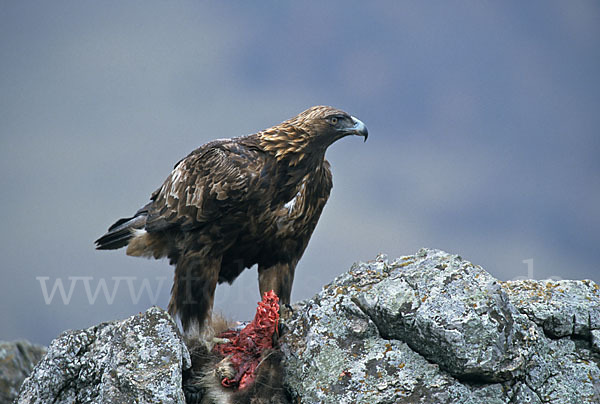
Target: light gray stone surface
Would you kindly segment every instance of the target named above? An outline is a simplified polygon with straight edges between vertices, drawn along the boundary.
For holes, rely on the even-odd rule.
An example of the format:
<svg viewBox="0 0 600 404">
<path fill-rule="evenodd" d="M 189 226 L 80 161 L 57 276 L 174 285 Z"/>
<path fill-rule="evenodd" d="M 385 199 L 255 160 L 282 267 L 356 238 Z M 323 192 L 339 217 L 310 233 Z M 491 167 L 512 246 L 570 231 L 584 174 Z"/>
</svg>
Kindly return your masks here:
<svg viewBox="0 0 600 404">
<path fill-rule="evenodd" d="M 597 284 L 589 280 L 578 281 L 570 280 L 555 281 L 551 280 L 543 281 L 524 280 L 520 281 L 509 281 L 501 284 L 509 295 L 514 306 L 531 320 L 541 327 L 548 336 L 555 338 L 571 336 L 589 339 L 593 330 L 598 331 L 600 327 L 600 290 Z"/>
<path fill-rule="evenodd" d="M 182 369 L 190 366 L 189 354 L 174 323 L 166 312 L 154 307 L 145 312 L 122 321 L 103 323 L 85 330 L 65 332 L 51 343 L 47 354 L 36 367 L 30 377 L 24 381 L 17 403 L 185 403 L 181 386 Z"/>
<path fill-rule="evenodd" d="M 600 297 L 595 284 L 589 281 L 568 281 L 547 299 L 531 300 L 519 286 L 524 282 L 528 290 L 546 287 L 545 281 L 499 282 L 480 267 L 453 255 L 437 250 L 422 249 L 417 254 L 390 261 L 383 255 L 370 262 L 355 264 L 351 270 L 337 278 L 316 296 L 297 305 L 287 323 L 288 333 L 284 338 L 283 349 L 288 358 L 287 379 L 293 395 L 304 403 L 600 403 L 600 374 L 596 349 Z M 565 338 L 550 338 L 568 327 L 576 331 L 559 333 Z"/>
<path fill-rule="evenodd" d="M 43 347 L 24 341 L 16 341 L 12 342 L 0 341 L 0 403 L 12 403 L 17 396 L 20 387 L 24 379 L 30 374 L 34 367 L 45 354 L 47 350 Z"/>
</svg>

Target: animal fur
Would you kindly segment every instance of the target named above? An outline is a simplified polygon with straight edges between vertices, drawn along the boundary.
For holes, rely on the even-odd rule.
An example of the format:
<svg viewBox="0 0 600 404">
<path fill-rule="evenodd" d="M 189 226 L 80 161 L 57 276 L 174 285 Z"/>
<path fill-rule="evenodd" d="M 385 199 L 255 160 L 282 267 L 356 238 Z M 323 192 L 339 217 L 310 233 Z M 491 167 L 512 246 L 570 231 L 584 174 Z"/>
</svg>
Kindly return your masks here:
<svg viewBox="0 0 600 404">
<path fill-rule="evenodd" d="M 264 352 L 259 366 L 256 370 L 255 379 L 251 385 L 242 390 L 236 390 L 222 386 L 221 381 L 225 378 L 232 378 L 235 372 L 229 360 L 216 353 L 201 339 L 192 339 L 187 341 L 192 361 L 192 367 L 183 373 L 183 390 L 188 404 L 286 404 L 291 403 L 290 397 L 284 386 L 282 361 L 282 353 L 277 349 L 268 350 Z"/>
</svg>

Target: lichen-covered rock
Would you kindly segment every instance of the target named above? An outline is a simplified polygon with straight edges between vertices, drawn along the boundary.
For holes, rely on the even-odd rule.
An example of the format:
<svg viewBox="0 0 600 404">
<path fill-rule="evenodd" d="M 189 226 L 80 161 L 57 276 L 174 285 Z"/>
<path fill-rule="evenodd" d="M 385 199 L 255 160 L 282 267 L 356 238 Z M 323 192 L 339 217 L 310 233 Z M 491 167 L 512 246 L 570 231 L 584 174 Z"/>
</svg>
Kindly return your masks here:
<svg viewBox="0 0 600 404">
<path fill-rule="evenodd" d="M 592 330 L 600 330 L 600 287 L 595 283 L 588 280 L 581 281 L 565 280 L 555 281 L 549 280 L 545 281 L 523 280 L 503 282 L 502 286 L 509 296 L 511 301 L 520 312 L 527 315 L 533 322 L 542 327 L 545 333 L 554 339 L 567 336 L 573 336 L 590 339 Z"/>
<path fill-rule="evenodd" d="M 589 280 L 577 281 L 570 280 L 552 281 L 521 280 L 502 282 L 503 288 L 516 308 L 542 329 L 548 338 L 544 338 L 544 344 L 540 344 L 530 361 L 525 381 L 536 393 L 541 403 L 549 402 L 596 403 L 600 402 L 600 371 L 598 366 L 600 349 L 600 289 L 597 284 Z"/>
<path fill-rule="evenodd" d="M 20 387 L 24 379 L 30 374 L 34 367 L 46 353 L 46 348 L 24 341 L 20 341 L 10 342 L 0 341 L 0 403 L 12 403 L 17 396 Z"/>
<path fill-rule="evenodd" d="M 545 340 L 545 343 L 530 359 L 526 375 L 522 382 L 532 389 L 543 403 L 600 403 L 600 371 L 597 356 L 592 353 L 588 341 L 576 340 L 569 338 L 563 338 L 555 340 Z"/>
<path fill-rule="evenodd" d="M 544 403 L 565 404 L 600 403 L 600 295 L 598 285 L 590 281 L 526 281 L 499 282 L 480 267 L 442 251 L 423 249 L 415 255 L 392 260 L 380 255 L 376 260 L 355 265 L 312 298 L 295 304 L 292 311 L 283 310 L 285 332 L 280 339 L 286 388 L 297 403 L 359 403 L 540 404 Z M 171 318 L 162 310 L 154 308 L 121 322 L 104 323 L 86 330 L 66 332 L 52 343 L 47 353 L 24 383 L 18 399 L 18 403 L 183 402 L 182 371 L 190 366 L 189 354 Z M 0 347 L 0 358 L 13 358 Z"/>
<path fill-rule="evenodd" d="M 145 312 L 122 321 L 103 323 L 85 330 L 65 332 L 51 343 L 47 354 L 36 367 L 30 377 L 24 381 L 17 403 L 91 403 L 124 402 L 156 403 L 160 402 L 185 403 L 181 385 L 182 370 L 190 366 L 189 354 L 175 324 L 167 313 L 160 309 L 153 307 Z"/>
<path fill-rule="evenodd" d="M 374 323 L 356 306 L 340 294 L 334 300 L 331 295 L 312 299 L 306 303 L 295 307 L 295 314 L 288 324 L 290 331 L 284 338 L 282 349 L 286 357 L 287 382 L 294 396 L 303 403 L 414 403 L 501 403 L 505 401 L 486 400 L 502 387 L 498 385 L 472 389 L 462 384 L 414 351 L 405 342 L 381 338 Z"/>
<path fill-rule="evenodd" d="M 457 256 L 438 251 L 422 251 L 419 255 L 398 260 L 386 266 L 383 271 L 385 278 L 371 287 L 349 292 L 355 295 L 355 300 L 376 324 L 382 337 L 404 341 L 415 351 L 461 380 L 488 382 L 512 380 L 521 374 L 524 362 L 538 338 L 535 330 L 528 329 L 528 320 L 516 310 L 496 280 L 480 267 L 463 260 Z"/>
<path fill-rule="evenodd" d="M 293 395 L 302 403 L 539 403 L 600 403 L 600 374 L 593 341 L 598 345 L 597 323 L 590 321 L 575 336 L 588 335 L 587 340 L 552 340 L 547 337 L 544 329 L 513 301 L 515 295 L 481 268 L 450 254 L 436 250 L 422 250 L 417 254 L 389 262 L 384 255 L 369 263 L 360 263 L 325 287 L 318 295 L 297 305 L 286 323 L 288 332 L 283 339 L 282 349 L 287 358 L 287 381 Z M 587 314 L 593 319 L 600 315 L 598 295 L 587 293 Z M 595 283 L 572 281 L 571 290 L 595 290 Z M 560 302 L 555 302 L 554 313 L 564 309 Z M 543 301 L 534 312 L 542 313 Z"/>
</svg>

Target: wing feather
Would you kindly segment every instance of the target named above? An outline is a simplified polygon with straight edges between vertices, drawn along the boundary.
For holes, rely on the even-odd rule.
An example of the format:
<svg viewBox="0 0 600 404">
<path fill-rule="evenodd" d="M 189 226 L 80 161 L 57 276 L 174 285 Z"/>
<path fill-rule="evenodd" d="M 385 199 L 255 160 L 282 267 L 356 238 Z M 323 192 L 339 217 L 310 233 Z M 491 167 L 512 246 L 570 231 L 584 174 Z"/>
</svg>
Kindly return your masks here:
<svg viewBox="0 0 600 404">
<path fill-rule="evenodd" d="M 146 231 L 158 231 L 177 226 L 184 230 L 194 229 L 204 224 L 241 211 L 248 206 L 247 202 L 253 198 L 258 191 L 257 182 L 260 178 L 263 162 L 259 151 L 231 141 L 223 144 L 209 144 L 195 151 L 179 162 L 160 188 L 152 196 L 153 202 L 150 206 L 146 227 Z"/>
</svg>

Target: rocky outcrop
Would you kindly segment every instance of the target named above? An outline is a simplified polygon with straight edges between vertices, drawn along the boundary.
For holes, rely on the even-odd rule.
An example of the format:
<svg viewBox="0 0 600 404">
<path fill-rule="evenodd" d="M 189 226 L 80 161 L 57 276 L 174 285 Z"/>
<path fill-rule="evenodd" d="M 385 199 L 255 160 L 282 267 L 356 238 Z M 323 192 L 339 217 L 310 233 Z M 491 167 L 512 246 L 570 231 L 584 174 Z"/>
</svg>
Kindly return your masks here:
<svg viewBox="0 0 600 404">
<path fill-rule="evenodd" d="M 280 341 L 285 371 L 285 387 L 295 402 L 312 403 L 600 403 L 600 290 L 592 281 L 531 281 L 499 282 L 479 266 L 442 251 L 423 249 L 415 255 L 389 260 L 383 255 L 372 261 L 358 264 L 326 286 L 314 298 L 297 303 L 284 320 L 285 333 Z M 24 383 L 18 403 L 47 402 L 65 403 L 80 402 L 184 402 L 182 390 L 182 370 L 190 366 L 188 352 L 174 324 L 164 311 L 154 308 L 123 321 L 103 324 L 86 330 L 67 332 L 52 343 L 47 354 Z"/>
<path fill-rule="evenodd" d="M 391 261 L 382 255 L 372 262 L 355 264 L 351 270 L 336 279 L 313 298 L 298 304 L 287 324 L 289 330 L 282 347 L 287 357 L 287 382 L 293 395 L 307 403 L 600 403 L 600 373 L 598 351 L 600 295 L 597 285 L 590 281 L 537 281 L 499 282 L 480 267 L 441 251 L 423 249 L 416 254 Z"/>
<path fill-rule="evenodd" d="M 0 341 L 0 403 L 12 403 L 17 396 L 20 387 L 23 381 L 32 371 L 34 367 L 46 353 L 46 348 L 24 341 L 20 341 L 10 342 Z"/>
<path fill-rule="evenodd" d="M 145 312 L 122 321 L 105 323 L 81 331 L 67 331 L 52 342 L 45 357 L 38 364 L 29 378 L 24 381 L 17 403 L 24 403 L 185 403 L 182 388 L 182 369 L 190 366 L 189 354 L 175 324 L 167 313 L 158 308 L 154 307 Z"/>
</svg>

